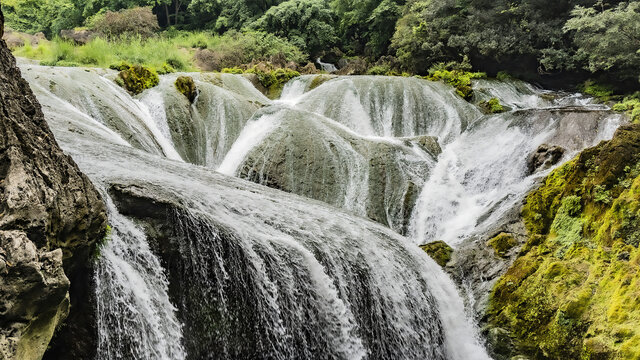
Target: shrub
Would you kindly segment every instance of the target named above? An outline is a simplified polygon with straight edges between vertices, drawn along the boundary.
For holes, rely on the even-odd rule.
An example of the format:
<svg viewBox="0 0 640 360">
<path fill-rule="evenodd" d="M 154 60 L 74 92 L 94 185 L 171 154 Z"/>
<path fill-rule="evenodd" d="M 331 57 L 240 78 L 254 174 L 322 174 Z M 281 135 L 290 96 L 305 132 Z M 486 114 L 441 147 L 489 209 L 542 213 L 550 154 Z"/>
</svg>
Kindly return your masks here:
<svg viewBox="0 0 640 360">
<path fill-rule="evenodd" d="M 197 89 L 194 81 L 192 77 L 186 76 L 180 76 L 175 80 L 175 85 L 179 92 L 189 99 L 189 101 L 193 103 L 197 95 Z"/>
<path fill-rule="evenodd" d="M 159 28 L 157 18 L 152 12 L 150 7 L 137 7 L 135 8 L 122 10 L 118 12 L 107 11 L 104 16 L 100 17 L 94 21 L 94 29 L 108 37 L 117 37 L 121 35 L 138 35 L 144 38 L 151 37 Z"/>
<path fill-rule="evenodd" d="M 631 117 L 632 121 L 636 122 L 640 121 L 640 100 L 632 98 L 625 98 L 622 102 L 618 103 L 613 106 L 613 110 L 617 112 L 621 112 L 625 113 Z"/>
<path fill-rule="evenodd" d="M 455 70 L 449 70 L 451 64 L 436 64 L 429 72 L 428 80 L 435 81 L 443 81 L 456 89 L 456 93 L 463 98 L 469 100 L 473 96 L 472 83 L 472 79 L 486 78 L 486 74 L 481 72 L 469 72 L 465 70 L 453 69 Z"/>
<path fill-rule="evenodd" d="M 132 65 L 129 69 L 121 71 L 118 76 L 120 85 L 124 87 L 128 91 L 134 95 L 136 95 L 147 89 L 154 87 L 159 84 L 159 76 L 154 70 L 138 65 Z"/>
<path fill-rule="evenodd" d="M 589 80 L 582 84 L 583 85 L 578 86 L 578 90 L 584 93 L 592 96 L 597 98 L 602 101 L 609 101 L 613 94 L 613 89 L 609 86 L 602 84 L 596 82 L 592 80 Z"/>
<path fill-rule="evenodd" d="M 506 111 L 505 107 L 501 105 L 498 99 L 496 98 L 492 98 L 486 101 L 481 101 L 478 105 L 485 114 L 491 114 L 500 113 Z"/>
</svg>

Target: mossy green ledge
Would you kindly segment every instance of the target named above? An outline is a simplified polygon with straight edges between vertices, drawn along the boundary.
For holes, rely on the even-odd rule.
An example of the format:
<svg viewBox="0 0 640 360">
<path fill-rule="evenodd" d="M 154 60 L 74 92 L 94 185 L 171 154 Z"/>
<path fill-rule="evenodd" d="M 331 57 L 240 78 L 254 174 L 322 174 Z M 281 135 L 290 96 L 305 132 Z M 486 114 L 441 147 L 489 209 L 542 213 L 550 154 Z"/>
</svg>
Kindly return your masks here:
<svg viewBox="0 0 640 360">
<path fill-rule="evenodd" d="M 494 287 L 485 316 L 490 332 L 509 334 L 500 337 L 502 344 L 489 344 L 498 359 L 509 359 L 517 355 L 524 355 L 532 359 L 640 359 L 640 206 L 640 124 L 622 126 L 611 140 L 582 152 L 577 158 L 552 172 L 545 180 L 543 185 L 528 196 L 521 213 L 528 232 L 528 241 L 520 252 L 515 262 Z M 512 342 L 505 346 L 504 340 Z"/>
</svg>

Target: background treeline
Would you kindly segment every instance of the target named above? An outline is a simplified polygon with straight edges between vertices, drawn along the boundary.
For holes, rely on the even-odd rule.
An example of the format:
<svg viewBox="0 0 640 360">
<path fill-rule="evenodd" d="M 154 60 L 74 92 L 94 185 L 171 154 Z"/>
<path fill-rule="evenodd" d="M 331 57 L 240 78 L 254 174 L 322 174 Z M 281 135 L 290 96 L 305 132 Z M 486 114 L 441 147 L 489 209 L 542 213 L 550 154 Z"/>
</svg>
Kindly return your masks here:
<svg viewBox="0 0 640 360">
<path fill-rule="evenodd" d="M 269 42 L 285 41 L 279 45 L 288 50 L 287 60 L 304 61 L 321 57 L 326 61 L 337 63 L 340 59 L 366 61 L 368 66 L 425 75 L 434 64 L 449 63 L 451 67 L 472 65 L 474 69 L 485 71 L 491 75 L 504 71 L 532 80 L 563 86 L 580 83 L 589 78 L 627 92 L 637 89 L 640 83 L 640 1 L 592 0 L 356 0 L 30 0 L 2 0 L 8 25 L 17 30 L 31 33 L 42 32 L 49 38 L 57 36 L 61 30 L 82 27 L 99 30 L 106 36 L 116 36 L 128 31 L 145 37 L 160 29 L 165 34 L 178 34 L 182 31 L 195 31 L 212 35 L 269 34 Z M 144 11 L 132 12 L 124 20 L 112 13 L 138 7 L 148 7 L 154 19 L 145 18 Z M 203 47 L 211 45 L 202 37 Z"/>
</svg>

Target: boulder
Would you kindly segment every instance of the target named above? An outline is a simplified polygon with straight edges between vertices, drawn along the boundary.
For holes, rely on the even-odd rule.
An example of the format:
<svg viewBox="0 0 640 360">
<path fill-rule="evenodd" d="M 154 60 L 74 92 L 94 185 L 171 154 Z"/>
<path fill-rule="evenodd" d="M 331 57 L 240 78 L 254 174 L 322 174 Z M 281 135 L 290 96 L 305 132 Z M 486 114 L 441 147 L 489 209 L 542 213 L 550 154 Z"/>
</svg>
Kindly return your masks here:
<svg viewBox="0 0 640 360">
<path fill-rule="evenodd" d="M 562 158 L 565 152 L 565 149 L 561 147 L 547 144 L 541 144 L 535 152 L 530 155 L 527 161 L 528 174 L 532 174 L 540 170 L 545 170 L 558 163 Z"/>
<path fill-rule="evenodd" d="M 74 42 L 79 45 L 83 45 L 87 43 L 96 37 L 97 33 L 91 30 L 85 29 L 74 29 L 70 30 L 61 30 L 60 34 L 60 38 Z"/>
</svg>

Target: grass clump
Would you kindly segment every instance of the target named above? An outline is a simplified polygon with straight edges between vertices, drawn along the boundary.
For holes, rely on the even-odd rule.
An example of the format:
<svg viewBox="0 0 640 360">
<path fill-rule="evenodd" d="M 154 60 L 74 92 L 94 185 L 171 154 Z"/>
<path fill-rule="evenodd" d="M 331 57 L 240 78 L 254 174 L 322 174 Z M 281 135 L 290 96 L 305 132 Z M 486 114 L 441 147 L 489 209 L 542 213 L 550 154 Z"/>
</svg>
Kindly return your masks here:
<svg viewBox="0 0 640 360">
<path fill-rule="evenodd" d="M 132 94 L 135 95 L 139 94 L 145 90 L 156 86 L 159 82 L 159 75 L 153 70 L 140 65 L 134 65 L 120 72 L 116 81 L 120 85 Z"/>
</svg>

